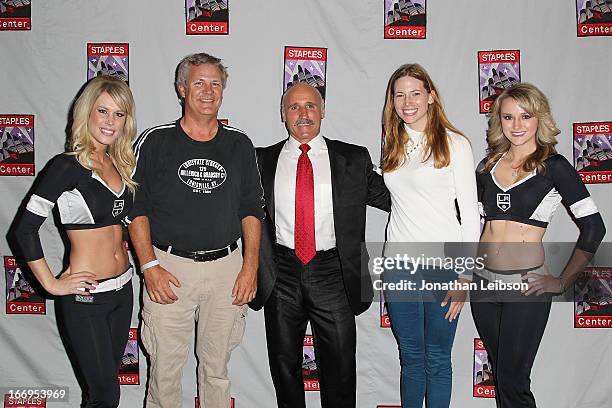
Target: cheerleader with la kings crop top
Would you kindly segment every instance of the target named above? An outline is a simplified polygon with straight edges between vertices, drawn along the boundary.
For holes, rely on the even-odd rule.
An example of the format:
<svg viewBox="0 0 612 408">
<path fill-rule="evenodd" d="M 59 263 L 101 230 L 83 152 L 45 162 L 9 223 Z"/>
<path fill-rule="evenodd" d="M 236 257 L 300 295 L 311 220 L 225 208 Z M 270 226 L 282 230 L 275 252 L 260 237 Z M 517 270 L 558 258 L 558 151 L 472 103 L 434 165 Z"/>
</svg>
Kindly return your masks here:
<svg viewBox="0 0 612 408">
<path fill-rule="evenodd" d="M 525 177 L 510 185 L 505 187 L 495 179 L 495 171 L 500 162 L 508 155 L 504 154 L 493 166 L 490 171 L 484 172 L 486 158 L 477 167 L 477 180 L 479 199 L 479 208 L 482 216 L 488 220 L 508 220 L 543 228 L 547 227 L 559 204 L 563 203 L 570 211 L 580 231 L 580 235 L 577 242 L 577 247 L 585 251 L 594 253 L 601 239 L 602 227 L 601 219 L 597 207 L 577 172 L 564 156 L 556 153 L 543 161 L 543 171 L 535 169 L 528 173 Z"/>
<path fill-rule="evenodd" d="M 496 403 L 498 408 L 536 407 L 535 398 L 530 388 L 530 374 L 548 319 L 553 294 L 565 292 L 595 253 L 605 233 L 605 228 L 597 207 L 576 171 L 568 161 L 555 151 L 556 137 L 560 132 L 553 121 L 547 97 L 532 84 L 515 84 L 502 93 L 494 102 L 490 115 L 487 135 L 488 155 L 479 165 L 476 172 L 480 212 L 486 222 L 481 236 L 479 252 L 486 256 L 485 269 L 474 271 L 474 280 L 479 288 L 510 281 L 524 285 L 526 290 L 481 290 L 471 292 L 471 309 L 477 329 L 489 356 L 496 385 Z M 580 231 L 573 253 L 559 277 L 554 277 L 544 265 L 543 237 L 555 211 L 561 203 L 568 209 Z"/>
<path fill-rule="evenodd" d="M 132 271 L 123 241 L 123 219 L 131 208 L 136 184 L 131 177 L 135 164 L 131 143 L 136 131 L 133 97 L 127 85 L 121 80 L 100 75 L 88 83 L 74 104 L 71 138 L 72 151 L 54 156 L 39 178 L 23 214 L 18 221 L 15 233 L 28 265 L 45 290 L 57 298 L 60 329 L 64 331 L 85 384 L 85 407 L 115 407 L 119 405 L 120 389 L 118 381 L 119 367 L 128 339 L 133 301 L 131 277 Z M 56 278 L 44 255 L 38 231 L 56 205 L 70 244 L 69 267 Z"/>
<path fill-rule="evenodd" d="M 38 234 L 38 230 L 47 217 L 49 217 L 54 206 L 57 205 L 63 228 L 67 230 L 77 230 L 94 229 L 117 224 L 122 225 L 123 220 L 128 213 L 132 205 L 133 195 L 126 185 L 122 183 L 121 190 L 115 191 L 94 171 L 83 167 L 75 156 L 62 153 L 54 157 L 49 163 L 42 178 L 35 189 L 26 207 L 26 211 L 21 219 L 22 233 L 20 237 L 21 247 L 24 253 L 26 261 L 33 261 L 43 257 L 42 247 Z"/>
</svg>

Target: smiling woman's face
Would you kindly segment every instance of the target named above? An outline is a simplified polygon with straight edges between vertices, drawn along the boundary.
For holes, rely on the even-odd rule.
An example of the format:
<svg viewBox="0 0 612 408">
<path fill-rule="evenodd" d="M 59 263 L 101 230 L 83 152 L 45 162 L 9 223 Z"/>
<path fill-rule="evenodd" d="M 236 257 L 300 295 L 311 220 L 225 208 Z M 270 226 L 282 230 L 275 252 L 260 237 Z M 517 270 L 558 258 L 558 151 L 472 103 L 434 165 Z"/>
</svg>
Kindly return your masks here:
<svg viewBox="0 0 612 408">
<path fill-rule="evenodd" d="M 425 89 L 424 83 L 420 80 L 409 76 L 405 76 L 396 80 L 394 84 L 393 95 L 393 99 L 395 111 L 405 124 L 412 129 L 419 132 L 424 132 L 427 122 L 428 106 L 434 102 L 433 95 Z"/>
<path fill-rule="evenodd" d="M 96 100 L 90 113 L 88 121 L 88 129 L 94 143 L 95 149 L 105 148 L 110 145 L 122 134 L 126 120 L 126 112 L 122 110 L 107 92 L 103 92 Z"/>
<path fill-rule="evenodd" d="M 502 102 L 500 112 L 500 117 L 503 134 L 513 146 L 531 146 L 536 147 L 536 135 L 538 128 L 538 118 L 530 114 L 520 107 L 516 100 L 509 97 Z"/>
</svg>

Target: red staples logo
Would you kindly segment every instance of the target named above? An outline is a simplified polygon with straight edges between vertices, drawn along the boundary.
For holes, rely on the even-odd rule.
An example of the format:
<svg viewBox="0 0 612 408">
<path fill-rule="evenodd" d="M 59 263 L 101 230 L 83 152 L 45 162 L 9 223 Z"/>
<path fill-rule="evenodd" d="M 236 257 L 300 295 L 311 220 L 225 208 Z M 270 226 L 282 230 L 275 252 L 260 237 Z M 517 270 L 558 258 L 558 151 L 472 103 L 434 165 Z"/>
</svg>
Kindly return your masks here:
<svg viewBox="0 0 612 408">
<path fill-rule="evenodd" d="M 576 0 L 577 37 L 600 36 L 608 36 L 612 35 L 612 2 L 605 0 Z"/>
<path fill-rule="evenodd" d="M 480 398 L 495 398 L 495 384 L 490 361 L 483 342 L 481 339 L 475 338 L 474 341 L 474 353 L 473 376 L 473 397 Z"/>
<path fill-rule="evenodd" d="M 13 256 L 4 256 L 4 263 L 6 282 L 6 314 L 46 314 L 46 305 L 45 301 L 33 288 L 25 277 L 23 272 Z"/>
<path fill-rule="evenodd" d="M 46 398 L 31 396 L 12 396 L 8 394 L 4 394 L 4 408 L 35 408 L 46 407 Z"/>
<path fill-rule="evenodd" d="M 185 0 L 186 26 L 186 35 L 225 35 L 229 34 L 229 0 Z"/>
<path fill-rule="evenodd" d="M 318 376 L 318 370 L 315 357 L 314 343 L 312 335 L 307 335 L 304 337 L 303 348 L 303 357 L 302 370 L 304 386 L 304 391 L 320 391 Z"/>
<path fill-rule="evenodd" d="M 31 30 L 31 0 L 2 0 L 0 3 L 0 31 L 16 31 Z"/>
<path fill-rule="evenodd" d="M 495 51 L 478 51 L 479 75 L 479 98 L 480 102 L 479 113 L 488 113 L 495 99 L 506 89 L 512 85 L 521 81 L 520 70 L 520 50 L 499 50 Z"/>
<path fill-rule="evenodd" d="M 120 385 L 139 385 L 139 365 L 138 336 L 138 328 L 130 328 L 127 343 L 120 363 L 118 379 Z"/>
<path fill-rule="evenodd" d="M 325 100 L 326 81 L 327 48 L 296 47 L 286 46 L 284 56 L 284 68 L 283 91 L 287 90 L 288 88 L 297 83 L 306 83 L 317 88 Z"/>
<path fill-rule="evenodd" d="M 87 81 L 99 75 L 106 75 L 116 77 L 124 81 L 129 82 L 129 44 L 125 43 L 87 43 Z"/>
<path fill-rule="evenodd" d="M 586 122 L 586 123 L 573 123 L 573 144 L 574 166 L 580 175 L 584 184 L 589 184 L 608 183 L 612 182 L 612 122 Z"/>
<path fill-rule="evenodd" d="M 586 267 L 574 284 L 574 328 L 612 328 L 612 267 Z"/>
<path fill-rule="evenodd" d="M 384 297 L 383 291 L 380 291 L 380 327 L 383 328 L 390 328 L 391 324 L 388 312 L 387 304 Z"/>
<path fill-rule="evenodd" d="M 34 115 L 12 114 L 0 114 L 0 176 L 33 176 L 35 173 L 34 150 Z"/>
<path fill-rule="evenodd" d="M 426 0 L 384 0 L 384 39 L 426 39 Z"/>
</svg>

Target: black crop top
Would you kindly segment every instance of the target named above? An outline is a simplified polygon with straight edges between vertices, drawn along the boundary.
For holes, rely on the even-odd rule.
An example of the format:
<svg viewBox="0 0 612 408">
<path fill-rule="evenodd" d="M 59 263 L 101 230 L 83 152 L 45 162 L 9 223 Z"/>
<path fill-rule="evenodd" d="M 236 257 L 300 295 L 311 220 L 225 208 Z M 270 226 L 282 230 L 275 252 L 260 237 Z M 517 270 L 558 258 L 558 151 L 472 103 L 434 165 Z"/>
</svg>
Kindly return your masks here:
<svg viewBox="0 0 612 408">
<path fill-rule="evenodd" d="M 51 213 L 52 208 L 57 204 L 62 225 L 68 230 L 87 229 L 93 229 L 121 223 L 131 208 L 133 200 L 132 194 L 124 183 L 120 192 L 115 192 L 94 172 L 83 167 L 77 160 L 75 156 L 63 154 L 59 154 L 51 160 L 36 187 L 16 228 L 16 235 L 23 251 L 26 262 L 42 258 L 43 254 L 38 231 L 43 222 Z"/>
<path fill-rule="evenodd" d="M 540 227 L 546 228 L 561 201 L 568 208 L 580 230 L 580 236 L 577 244 L 578 248 L 594 253 L 605 233 L 605 228 L 597 207 L 577 172 L 564 156 L 555 154 L 544 161 L 544 171 L 540 172 L 536 170 L 522 179 L 507 187 L 502 187 L 495 178 L 495 173 L 499 160 L 489 172 L 482 172 L 486 158 L 478 165 L 477 173 L 478 201 L 482 216 L 489 220 L 509 220 Z"/>
</svg>

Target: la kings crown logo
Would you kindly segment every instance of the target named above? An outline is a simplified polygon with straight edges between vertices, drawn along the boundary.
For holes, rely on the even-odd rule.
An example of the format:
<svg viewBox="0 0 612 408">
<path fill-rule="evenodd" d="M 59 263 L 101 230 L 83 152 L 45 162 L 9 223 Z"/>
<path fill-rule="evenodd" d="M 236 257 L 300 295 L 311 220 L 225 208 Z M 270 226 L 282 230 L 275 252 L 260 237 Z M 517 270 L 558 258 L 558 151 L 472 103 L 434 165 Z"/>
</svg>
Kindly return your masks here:
<svg viewBox="0 0 612 408">
<path fill-rule="evenodd" d="M 124 200 L 120 199 L 116 199 L 113 204 L 113 208 L 112 213 L 113 217 L 117 217 L 123 211 L 124 207 Z"/>
<path fill-rule="evenodd" d="M 511 194 L 505 193 L 498 193 L 497 196 L 497 207 L 503 211 L 505 212 L 511 208 L 510 195 Z"/>
</svg>

